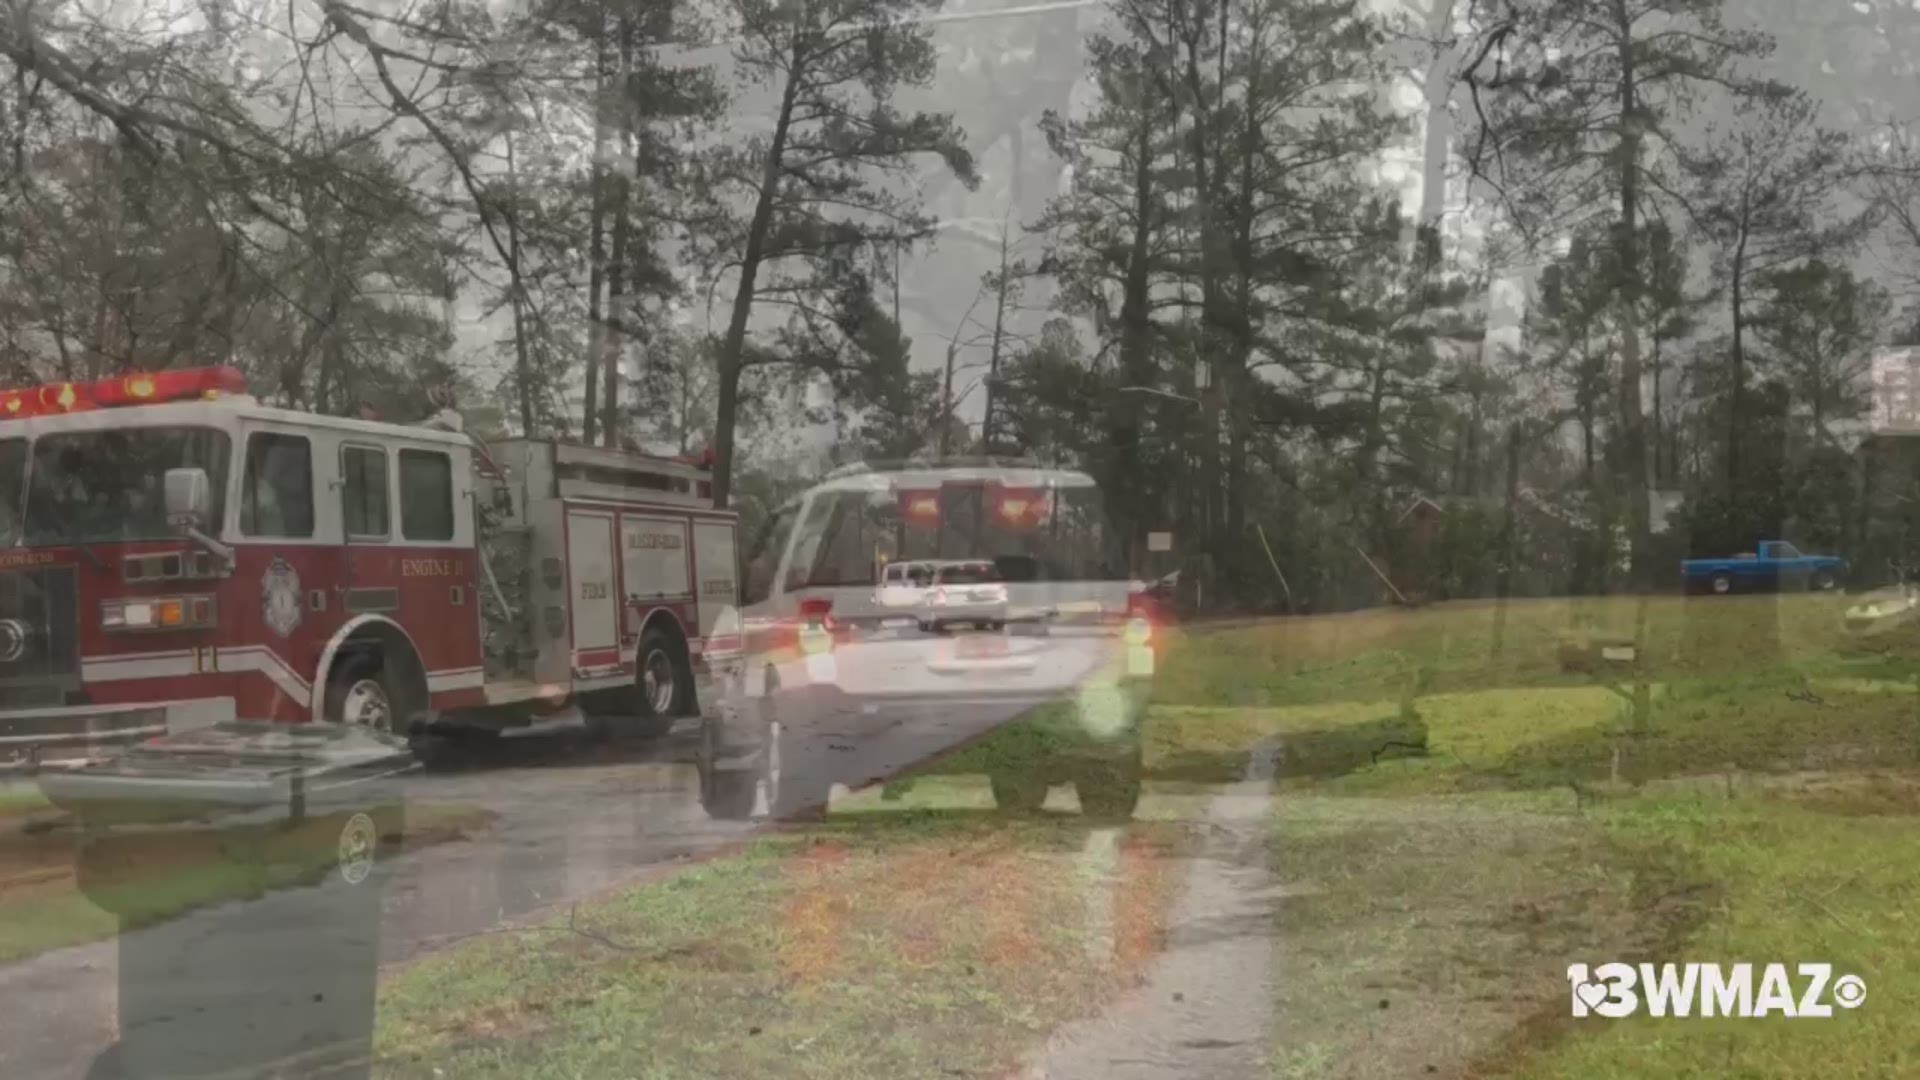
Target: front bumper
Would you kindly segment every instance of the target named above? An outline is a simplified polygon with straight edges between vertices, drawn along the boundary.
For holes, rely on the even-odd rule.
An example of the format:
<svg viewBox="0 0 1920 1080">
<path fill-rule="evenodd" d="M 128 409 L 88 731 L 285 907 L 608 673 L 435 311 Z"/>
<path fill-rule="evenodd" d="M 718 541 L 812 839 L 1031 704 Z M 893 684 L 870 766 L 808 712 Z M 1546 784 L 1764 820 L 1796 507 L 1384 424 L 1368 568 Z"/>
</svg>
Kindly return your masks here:
<svg viewBox="0 0 1920 1080">
<path fill-rule="evenodd" d="M 95 761 L 104 755 L 141 741 L 233 720 L 234 707 L 232 698 L 212 698 L 122 705 L 81 705 L 0 712 L 0 773 L 33 773 L 45 768 L 71 768 Z"/>
</svg>

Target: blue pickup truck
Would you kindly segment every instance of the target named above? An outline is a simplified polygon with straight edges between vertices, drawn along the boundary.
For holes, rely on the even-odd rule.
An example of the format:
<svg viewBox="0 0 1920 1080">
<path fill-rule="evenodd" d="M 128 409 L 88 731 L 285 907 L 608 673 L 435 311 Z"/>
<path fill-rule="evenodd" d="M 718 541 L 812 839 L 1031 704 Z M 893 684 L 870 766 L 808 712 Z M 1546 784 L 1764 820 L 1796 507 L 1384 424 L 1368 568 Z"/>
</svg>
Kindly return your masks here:
<svg viewBox="0 0 1920 1080">
<path fill-rule="evenodd" d="M 1805 587 L 1825 591 L 1837 588 L 1847 569 L 1846 560 L 1833 556 L 1805 555 L 1787 541 L 1772 540 L 1760 542 L 1757 553 L 1744 553 L 1730 558 L 1685 560 L 1682 564 L 1683 581 L 1689 590 L 1726 594 L 1738 589 L 1761 587 Z"/>
</svg>

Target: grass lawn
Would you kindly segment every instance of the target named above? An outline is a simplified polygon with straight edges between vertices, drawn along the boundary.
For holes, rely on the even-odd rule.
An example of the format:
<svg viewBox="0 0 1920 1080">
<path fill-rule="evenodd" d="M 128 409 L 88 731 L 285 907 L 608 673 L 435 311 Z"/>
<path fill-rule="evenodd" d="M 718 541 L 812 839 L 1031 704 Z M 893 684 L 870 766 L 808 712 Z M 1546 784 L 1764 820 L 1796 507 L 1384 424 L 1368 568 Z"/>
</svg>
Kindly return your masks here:
<svg viewBox="0 0 1920 1080">
<path fill-rule="evenodd" d="M 0 962 L 9 962 L 49 950 L 109 937 L 125 930 L 166 920 L 189 909 L 317 880 L 336 865 L 343 816 L 314 817 L 296 827 L 253 824 L 176 834 L 152 833 L 95 841 L 83 857 L 71 829 L 24 829 L 0 816 Z M 456 840 L 489 823 L 490 812 L 467 805 L 422 803 L 408 806 L 403 834 L 382 841 L 413 846 Z"/>
<path fill-rule="evenodd" d="M 1427 735 L 1427 755 L 1358 762 L 1342 773 L 1288 779 L 1275 803 L 1274 857 L 1290 890 L 1275 919 L 1282 975 L 1273 1063 L 1275 1076 L 1888 1076 L 1920 1073 L 1905 1004 L 1920 998 L 1920 947 L 1912 943 L 1920 873 L 1920 702 L 1912 680 L 1920 642 L 1857 656 L 1839 636 L 1833 597 L 1650 599 L 1641 654 L 1648 706 L 1637 723 L 1627 699 L 1578 665 L 1578 642 L 1629 639 L 1640 608 L 1635 600 L 1516 602 L 1499 631 L 1493 605 L 1471 604 L 1288 621 L 1183 640 L 1158 695 L 1186 738 L 1220 746 L 1315 723 L 1354 729 L 1383 715 L 1416 714 Z M 1565 966 L 1606 961 L 1827 962 L 1866 979 L 1868 1004 L 1830 1020 L 1572 1020 Z"/>
<path fill-rule="evenodd" d="M 19 785 L 0 791 L 0 822 L 5 822 L 34 814 L 40 811 L 49 809 L 50 805 L 37 789 L 29 785 Z"/>
<path fill-rule="evenodd" d="M 1905 1003 L 1920 999 L 1920 948 L 1907 944 L 1920 884 L 1920 697 L 1900 648 L 1858 656 L 1838 631 L 1838 598 L 1805 596 L 1458 604 L 1172 633 L 1142 735 L 1146 790 L 1134 825 L 1105 831 L 1076 816 L 1071 789 L 1056 789 L 1040 818 L 995 816 L 983 772 L 1045 727 L 979 745 L 911 783 L 856 794 L 820 825 L 756 839 L 747 849 L 537 926 L 491 935 L 424 960 L 383 987 L 376 1048 L 382 1076 L 1003 1076 L 1061 1022 L 1096 1011 L 1137 980 L 1159 946 L 1191 822 L 1218 784 L 1241 777 L 1255 743 L 1278 737 L 1280 772 L 1272 828 L 1277 976 L 1273 1073 L 1279 1077 L 1920 1075 L 1920 1044 L 1904 1036 Z M 1565 968 L 1608 961 L 1830 962 L 1867 980 L 1868 1005 L 1828 1021 L 1571 1020 Z M 1638 685 L 1610 685 L 1595 656 L 1635 639 Z"/>
<path fill-rule="evenodd" d="M 377 1074 L 394 1077 L 765 1076 L 880 1078 L 1000 1074 L 1057 1024 L 1093 1011 L 1136 976 L 1160 944 L 1164 908 L 1176 879 L 1168 867 L 1176 829 L 1147 821 L 1124 829 L 1095 829 L 1077 817 L 1052 815 L 1016 820 L 964 809 L 930 810 L 915 803 L 954 781 L 936 777 L 885 812 L 840 812 L 813 830 L 762 837 L 737 856 L 709 862 L 610 901 L 578 908 L 546 925 L 498 935 L 430 957 L 383 986 L 376 1039 Z"/>
</svg>

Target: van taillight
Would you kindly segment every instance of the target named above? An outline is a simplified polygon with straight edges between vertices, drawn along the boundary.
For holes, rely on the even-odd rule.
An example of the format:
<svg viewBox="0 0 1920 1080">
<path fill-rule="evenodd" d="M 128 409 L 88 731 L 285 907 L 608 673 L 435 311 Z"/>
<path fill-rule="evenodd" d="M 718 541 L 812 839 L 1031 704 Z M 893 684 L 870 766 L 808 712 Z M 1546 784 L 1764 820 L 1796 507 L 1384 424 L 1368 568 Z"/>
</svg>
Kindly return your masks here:
<svg viewBox="0 0 1920 1080">
<path fill-rule="evenodd" d="M 799 615 L 802 622 L 809 625 L 831 626 L 831 612 L 834 604 L 831 598 L 806 598 L 799 603 Z"/>
<path fill-rule="evenodd" d="M 820 598 L 803 599 L 799 606 L 799 618 L 796 630 L 797 642 L 803 655 L 813 656 L 831 652 L 834 644 L 834 625 L 831 616 L 832 600 Z"/>
<path fill-rule="evenodd" d="M 1157 621 L 1157 612 L 1152 601 L 1144 593 L 1134 593 L 1129 596 L 1125 634 L 1130 645 L 1145 645 L 1151 640 Z"/>
</svg>

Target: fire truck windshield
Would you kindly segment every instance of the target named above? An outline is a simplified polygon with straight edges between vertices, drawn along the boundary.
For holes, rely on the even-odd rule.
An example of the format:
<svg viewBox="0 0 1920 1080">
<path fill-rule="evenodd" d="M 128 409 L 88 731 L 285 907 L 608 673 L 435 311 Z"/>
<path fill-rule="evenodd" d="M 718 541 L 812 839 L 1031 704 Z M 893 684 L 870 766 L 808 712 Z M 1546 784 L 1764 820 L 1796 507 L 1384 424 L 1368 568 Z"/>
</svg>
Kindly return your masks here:
<svg viewBox="0 0 1920 1080">
<path fill-rule="evenodd" d="M 0 439 L 0 546 L 9 546 L 17 541 L 20 529 L 23 491 L 28 450 L 27 440 L 20 438 Z"/>
<path fill-rule="evenodd" d="M 109 429 L 44 435 L 33 443 L 21 544 L 44 545 L 163 539 L 175 535 L 167 521 L 164 499 L 164 475 L 169 468 L 205 468 L 211 482 L 214 518 L 217 522 L 223 504 L 230 442 L 226 433 L 210 428 L 157 427 Z M 0 468 L 8 461 L 0 455 Z"/>
</svg>

